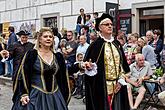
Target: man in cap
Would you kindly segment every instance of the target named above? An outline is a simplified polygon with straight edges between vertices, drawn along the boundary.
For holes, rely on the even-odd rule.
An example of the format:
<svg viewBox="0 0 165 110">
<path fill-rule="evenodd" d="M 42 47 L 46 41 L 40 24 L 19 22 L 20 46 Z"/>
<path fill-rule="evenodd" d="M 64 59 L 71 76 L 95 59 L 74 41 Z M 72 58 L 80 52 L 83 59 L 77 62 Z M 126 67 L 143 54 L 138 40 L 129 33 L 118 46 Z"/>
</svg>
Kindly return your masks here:
<svg viewBox="0 0 165 110">
<path fill-rule="evenodd" d="M 29 32 L 22 30 L 20 31 L 17 33 L 15 33 L 19 36 L 20 40 L 17 42 L 16 42 L 9 46 L 7 50 L 2 50 L 0 53 L 3 58 L 8 58 L 8 60 L 11 59 L 13 59 L 13 76 L 12 76 L 14 79 L 14 76 L 21 62 L 22 58 L 26 52 L 34 47 L 34 46 L 35 45 L 30 42 L 28 42 L 28 37 L 30 34 Z"/>
<path fill-rule="evenodd" d="M 86 97 L 86 110 L 129 110 L 128 96 L 127 91 L 127 87 L 125 86 L 121 86 L 121 82 L 124 82 L 125 84 L 124 79 L 120 79 L 120 84 L 119 82 L 119 78 L 129 72 L 130 70 L 125 57 L 122 47 L 118 41 L 114 39 L 112 35 L 113 29 L 113 18 L 108 14 L 104 14 L 103 12 L 102 16 L 96 19 L 96 30 L 99 31 L 99 38 L 94 42 L 90 45 L 86 53 L 84 61 L 91 62 L 92 62 L 91 65 L 88 65 L 89 67 L 86 66 L 87 71 L 85 71 L 90 73 L 94 68 L 92 68 L 92 64 L 96 64 L 97 65 L 96 74 L 90 75 L 92 74 L 87 74 L 85 77 Z M 120 102 L 123 101 L 122 103 Z"/>
</svg>

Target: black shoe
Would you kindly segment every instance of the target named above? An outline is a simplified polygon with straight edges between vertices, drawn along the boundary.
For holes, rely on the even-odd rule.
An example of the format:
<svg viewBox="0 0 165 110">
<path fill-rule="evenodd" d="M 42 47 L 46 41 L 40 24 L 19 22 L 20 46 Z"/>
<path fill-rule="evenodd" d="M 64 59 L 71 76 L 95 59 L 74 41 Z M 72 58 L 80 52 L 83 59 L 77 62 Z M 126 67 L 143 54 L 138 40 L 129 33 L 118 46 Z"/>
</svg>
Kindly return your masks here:
<svg viewBox="0 0 165 110">
<path fill-rule="evenodd" d="M 74 98 L 81 99 L 84 97 L 82 95 L 76 95 L 78 96 Z"/>
<path fill-rule="evenodd" d="M 9 74 L 5 74 L 2 76 L 7 77 L 11 77 L 11 75 Z"/>
</svg>

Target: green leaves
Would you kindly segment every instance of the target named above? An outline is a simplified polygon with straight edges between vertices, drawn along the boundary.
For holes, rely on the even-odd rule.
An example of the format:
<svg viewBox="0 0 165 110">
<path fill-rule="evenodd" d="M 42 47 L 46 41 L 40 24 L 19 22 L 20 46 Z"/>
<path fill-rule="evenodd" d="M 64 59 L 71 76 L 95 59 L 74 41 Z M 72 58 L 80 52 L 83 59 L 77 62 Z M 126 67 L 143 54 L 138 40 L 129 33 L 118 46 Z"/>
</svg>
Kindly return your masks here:
<svg viewBox="0 0 165 110">
<path fill-rule="evenodd" d="M 160 67 L 159 68 L 155 70 L 154 74 L 158 77 L 161 77 L 163 74 L 163 69 L 164 68 Z"/>
</svg>

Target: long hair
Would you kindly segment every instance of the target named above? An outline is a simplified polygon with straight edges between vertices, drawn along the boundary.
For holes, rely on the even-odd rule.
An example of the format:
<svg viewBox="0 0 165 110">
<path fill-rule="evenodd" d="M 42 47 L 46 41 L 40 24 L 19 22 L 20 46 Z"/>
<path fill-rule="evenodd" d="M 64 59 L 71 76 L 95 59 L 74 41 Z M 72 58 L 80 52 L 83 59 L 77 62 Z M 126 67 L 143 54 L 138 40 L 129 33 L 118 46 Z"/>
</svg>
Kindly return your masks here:
<svg viewBox="0 0 165 110">
<path fill-rule="evenodd" d="M 55 45 L 53 44 L 55 44 L 54 40 L 54 36 L 52 31 L 50 27 L 42 27 L 39 31 L 37 38 L 37 41 L 34 47 L 34 49 L 39 50 L 37 49 L 41 48 L 39 40 L 41 36 L 42 36 L 44 32 L 48 32 L 47 31 L 51 33 L 53 37 L 53 42 L 51 46 L 50 45 L 50 50 L 55 53 Z"/>
</svg>

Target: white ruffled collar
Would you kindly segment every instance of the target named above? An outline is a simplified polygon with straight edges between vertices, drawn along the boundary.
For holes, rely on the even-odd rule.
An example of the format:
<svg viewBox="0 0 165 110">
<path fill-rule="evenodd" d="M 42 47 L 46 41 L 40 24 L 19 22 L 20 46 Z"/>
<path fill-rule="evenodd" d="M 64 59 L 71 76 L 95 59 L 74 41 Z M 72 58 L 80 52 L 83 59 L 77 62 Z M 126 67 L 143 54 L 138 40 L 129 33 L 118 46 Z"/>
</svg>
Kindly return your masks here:
<svg viewBox="0 0 165 110">
<path fill-rule="evenodd" d="M 104 41 L 112 43 L 114 41 L 114 37 L 113 36 L 109 37 L 112 39 L 107 39 L 100 34 L 99 35 L 103 40 L 104 38 Z"/>
</svg>

